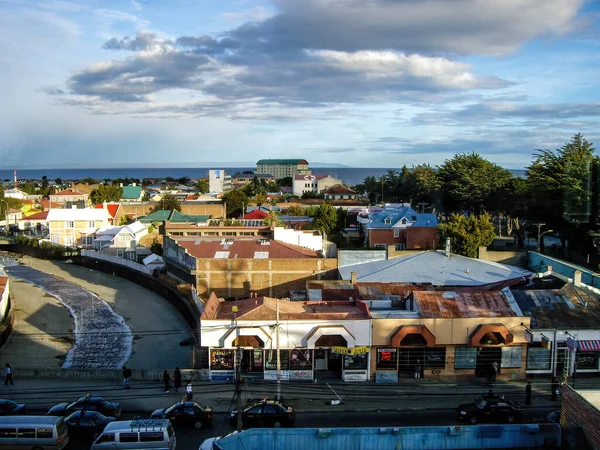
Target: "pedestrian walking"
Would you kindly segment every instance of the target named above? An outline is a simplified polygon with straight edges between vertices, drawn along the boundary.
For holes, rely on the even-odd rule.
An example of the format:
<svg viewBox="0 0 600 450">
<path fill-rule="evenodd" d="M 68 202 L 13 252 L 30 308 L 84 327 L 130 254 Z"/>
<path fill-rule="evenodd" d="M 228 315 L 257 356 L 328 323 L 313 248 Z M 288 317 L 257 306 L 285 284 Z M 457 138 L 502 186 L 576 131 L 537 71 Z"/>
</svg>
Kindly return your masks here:
<svg viewBox="0 0 600 450">
<path fill-rule="evenodd" d="M 125 366 L 122 367 L 123 385 L 125 390 L 128 389 L 130 389 L 129 380 L 132 374 L 131 370 Z"/>
<path fill-rule="evenodd" d="M 551 397 L 552 401 L 556 401 L 559 393 L 559 384 L 557 379 L 555 375 L 552 379 L 551 386 Z"/>
<path fill-rule="evenodd" d="M 6 363 L 5 366 L 5 378 L 4 385 L 6 385 L 10 382 L 11 385 L 14 385 L 12 369 L 9 363 Z"/>
<path fill-rule="evenodd" d="M 170 382 L 171 378 L 167 370 L 164 370 L 163 375 L 164 388 L 166 393 L 169 393 L 170 389 Z"/>
<path fill-rule="evenodd" d="M 493 373 L 492 372 L 493 380 L 491 381 L 495 382 L 496 381 L 496 377 L 499 372 L 499 366 L 497 361 L 495 361 L 492 363 L 492 367 Z"/>
<path fill-rule="evenodd" d="M 180 370 L 177 366 L 176 368 L 173 376 L 175 390 L 178 392 L 182 385 L 182 378 Z"/>
<path fill-rule="evenodd" d="M 191 381 L 187 383 L 186 390 L 187 396 L 186 394 L 187 401 L 192 401 L 193 398 L 192 385 Z"/>
<path fill-rule="evenodd" d="M 531 405 L 532 401 L 532 388 L 531 383 L 532 382 L 528 381 L 525 390 L 525 401 L 526 405 Z"/>
<path fill-rule="evenodd" d="M 420 360 L 417 360 L 417 365 L 415 366 L 414 373 L 414 378 L 417 379 L 421 378 L 421 369 Z"/>
</svg>

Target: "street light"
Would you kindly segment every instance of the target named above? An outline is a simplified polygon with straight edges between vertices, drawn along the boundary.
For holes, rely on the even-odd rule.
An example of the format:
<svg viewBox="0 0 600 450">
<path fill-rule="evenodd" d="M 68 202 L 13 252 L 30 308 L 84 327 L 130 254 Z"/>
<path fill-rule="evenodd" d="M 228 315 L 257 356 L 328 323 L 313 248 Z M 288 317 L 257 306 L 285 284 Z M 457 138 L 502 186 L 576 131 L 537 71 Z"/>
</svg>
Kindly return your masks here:
<svg viewBox="0 0 600 450">
<path fill-rule="evenodd" d="M 554 231 L 550 229 L 545 231 L 540 234 L 538 234 L 538 246 L 537 250 L 538 252 L 541 251 L 541 246 L 542 248 L 541 242 L 542 242 L 541 240 L 544 235 L 544 234 L 553 232 Z"/>
</svg>

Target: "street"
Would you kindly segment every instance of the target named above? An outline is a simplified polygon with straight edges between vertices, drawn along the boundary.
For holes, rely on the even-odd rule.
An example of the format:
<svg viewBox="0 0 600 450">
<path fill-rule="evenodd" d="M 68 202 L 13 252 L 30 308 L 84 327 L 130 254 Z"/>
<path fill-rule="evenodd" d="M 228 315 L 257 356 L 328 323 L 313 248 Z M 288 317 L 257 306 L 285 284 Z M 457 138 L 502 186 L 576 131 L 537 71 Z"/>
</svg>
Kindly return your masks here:
<svg viewBox="0 0 600 450">
<path fill-rule="evenodd" d="M 454 409 L 448 409 L 393 412 L 361 412 L 299 413 L 296 417 L 296 428 L 302 428 L 366 427 L 395 427 L 420 426 L 459 425 L 454 416 Z M 226 414 L 220 413 L 215 415 L 212 427 L 200 430 L 190 429 L 176 429 L 177 443 L 177 450 L 197 450 L 202 442 L 209 437 L 225 435 L 235 430 L 229 424 Z M 542 416 L 553 409 L 545 406 L 526 410 L 524 422 L 529 422 L 532 418 Z M 72 440 L 67 447 L 68 450 L 80 450 L 90 446 L 78 441 Z M 123 419 L 132 418 L 132 414 L 125 414 Z"/>
</svg>

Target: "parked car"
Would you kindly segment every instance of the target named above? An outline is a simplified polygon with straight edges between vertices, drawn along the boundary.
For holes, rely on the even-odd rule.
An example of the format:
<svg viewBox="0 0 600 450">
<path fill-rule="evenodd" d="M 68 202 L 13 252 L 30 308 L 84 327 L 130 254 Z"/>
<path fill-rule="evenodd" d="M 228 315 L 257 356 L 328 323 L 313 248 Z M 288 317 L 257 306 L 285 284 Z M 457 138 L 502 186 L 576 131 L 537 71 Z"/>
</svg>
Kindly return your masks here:
<svg viewBox="0 0 600 450">
<path fill-rule="evenodd" d="M 48 411 L 47 415 L 53 415 L 66 416 L 76 411 L 86 410 L 87 411 L 97 411 L 103 414 L 103 415 L 112 417 L 119 418 L 121 414 L 121 408 L 118 403 L 114 403 L 100 397 L 92 397 L 88 395 L 77 400 L 71 403 L 61 403 L 54 406 Z"/>
<path fill-rule="evenodd" d="M 152 413 L 151 418 L 154 419 L 168 419 L 176 426 L 193 426 L 198 429 L 212 424 L 213 416 L 212 408 L 200 404 L 192 401 L 181 401 L 167 408 L 157 410 Z"/>
<path fill-rule="evenodd" d="M 17 403 L 11 400 L 5 399 L 0 399 L 0 416 L 11 415 L 19 415 L 24 413 L 26 409 L 26 405 Z"/>
<path fill-rule="evenodd" d="M 293 427 L 295 420 L 295 414 L 293 408 L 275 400 L 257 402 L 248 406 L 242 410 L 242 425 L 245 427 Z M 230 414 L 229 421 L 232 426 L 236 426 L 237 422 L 237 410 L 233 410 Z"/>
<path fill-rule="evenodd" d="M 71 436 L 79 436 L 95 440 L 102 432 L 108 424 L 116 420 L 114 417 L 107 417 L 97 411 L 76 411 L 65 418 L 65 423 L 67 424 L 70 437 Z"/>
<path fill-rule="evenodd" d="M 456 411 L 456 416 L 458 420 L 474 424 L 481 422 L 500 423 L 513 423 L 521 421 L 523 416 L 523 410 L 518 404 L 504 399 L 500 397 L 484 397 L 476 398 L 474 402 L 459 405 Z"/>
</svg>

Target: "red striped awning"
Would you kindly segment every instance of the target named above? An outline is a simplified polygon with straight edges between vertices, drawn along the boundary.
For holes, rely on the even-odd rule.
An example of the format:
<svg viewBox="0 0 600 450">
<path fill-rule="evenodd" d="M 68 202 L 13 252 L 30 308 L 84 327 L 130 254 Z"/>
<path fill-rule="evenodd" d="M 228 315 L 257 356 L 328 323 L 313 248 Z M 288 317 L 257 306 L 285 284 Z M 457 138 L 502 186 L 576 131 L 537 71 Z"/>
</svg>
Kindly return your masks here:
<svg viewBox="0 0 600 450">
<path fill-rule="evenodd" d="M 578 351 L 599 352 L 600 352 L 600 340 L 582 340 L 578 341 Z"/>
</svg>

